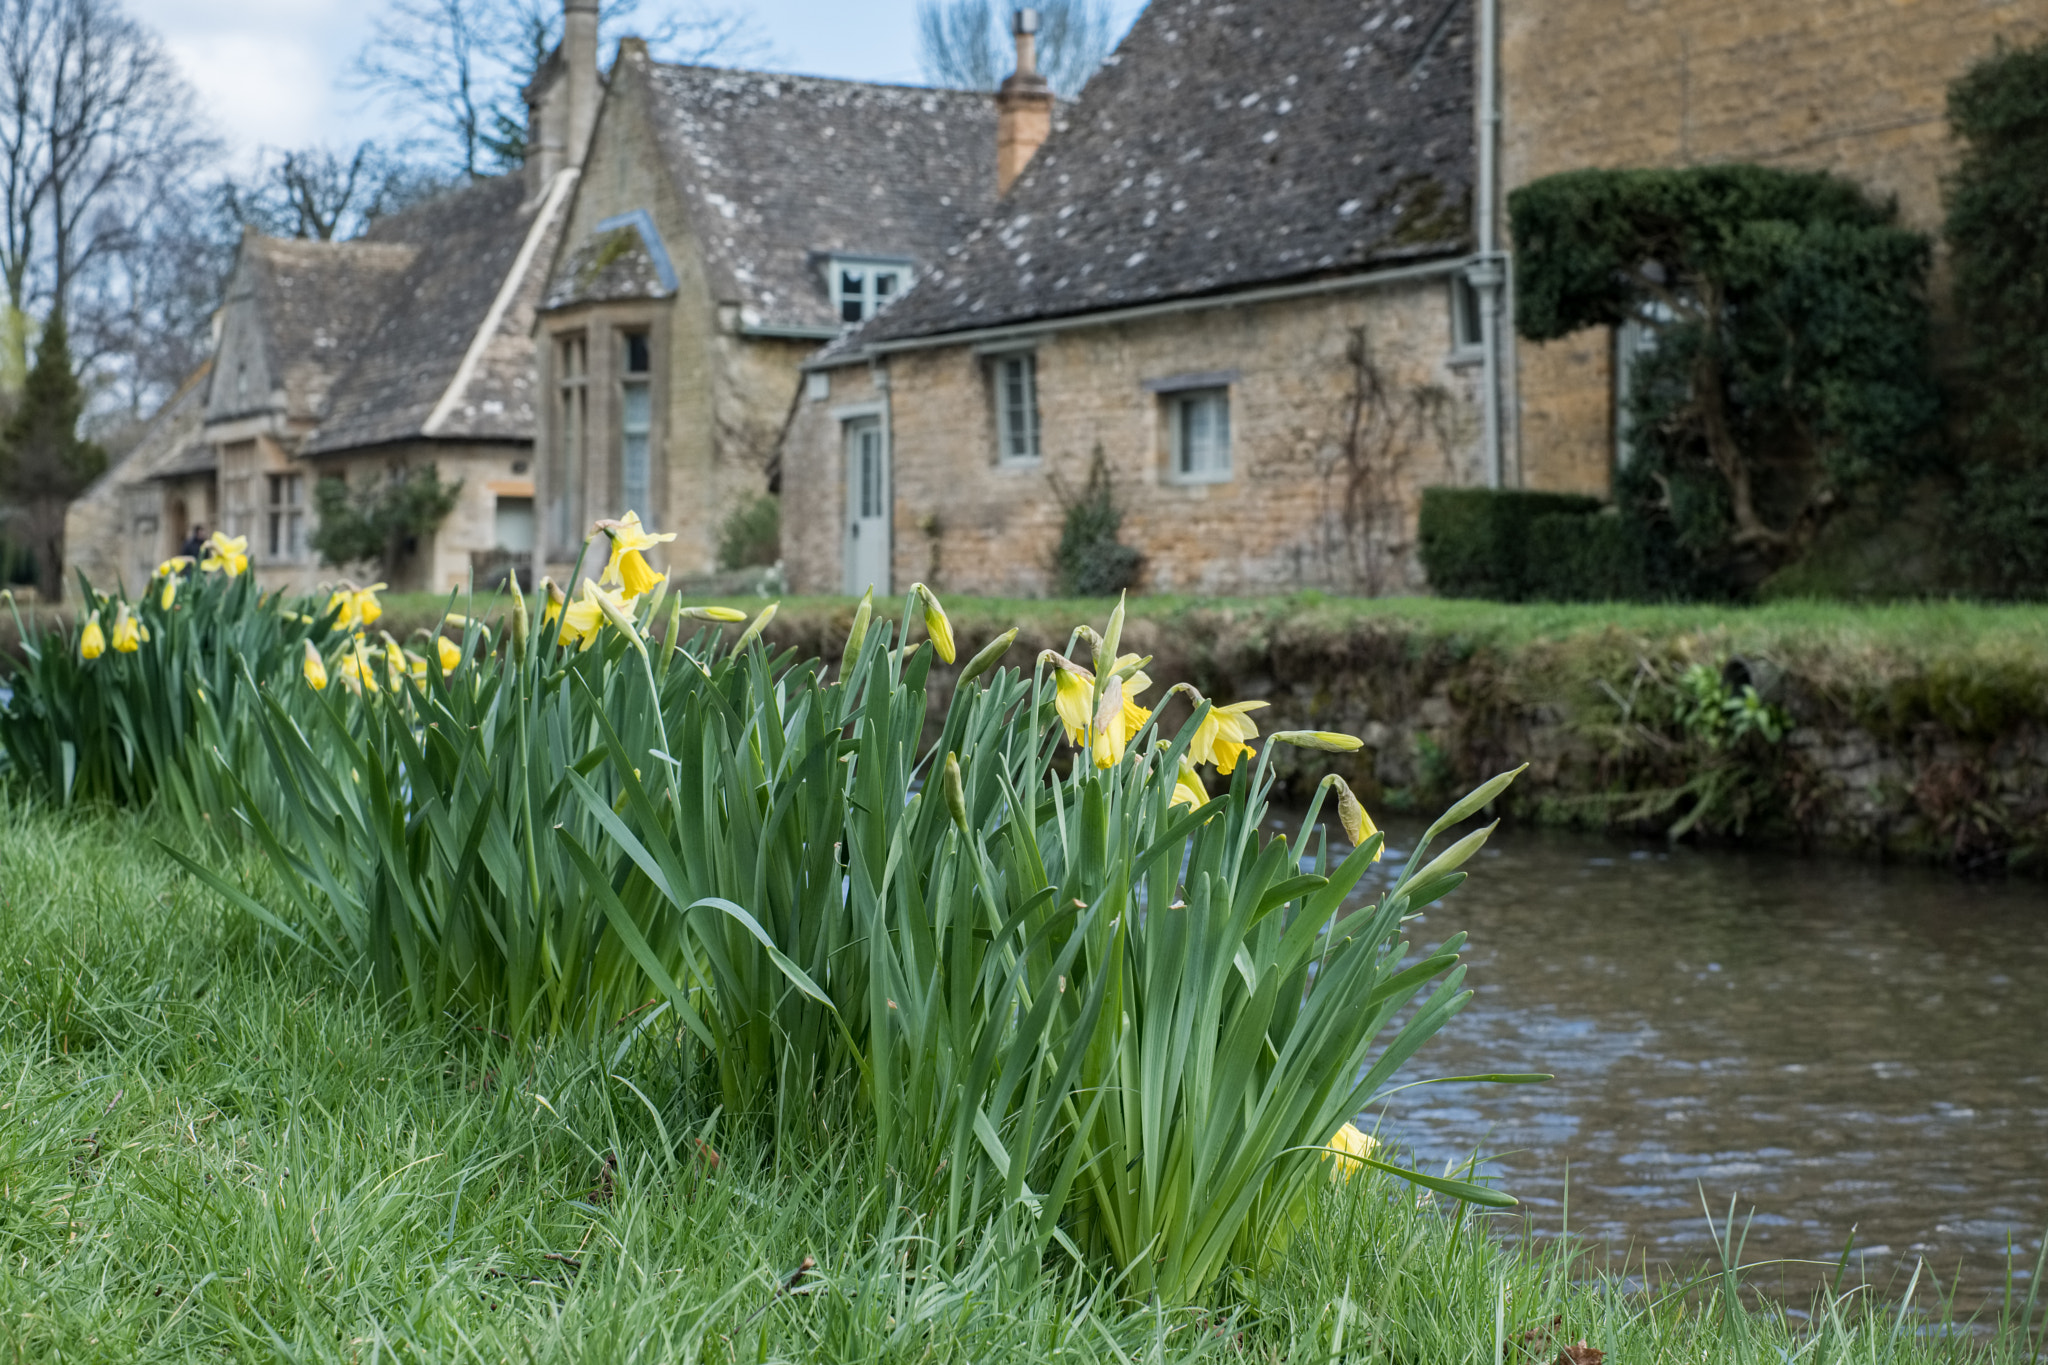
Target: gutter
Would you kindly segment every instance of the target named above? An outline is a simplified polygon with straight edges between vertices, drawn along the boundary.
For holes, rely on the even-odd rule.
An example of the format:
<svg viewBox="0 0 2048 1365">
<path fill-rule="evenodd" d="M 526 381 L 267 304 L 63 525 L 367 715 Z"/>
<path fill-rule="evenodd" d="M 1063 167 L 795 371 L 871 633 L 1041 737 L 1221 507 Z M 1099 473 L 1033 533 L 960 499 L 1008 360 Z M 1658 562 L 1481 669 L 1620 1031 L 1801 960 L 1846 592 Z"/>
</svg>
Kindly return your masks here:
<svg viewBox="0 0 2048 1365">
<path fill-rule="evenodd" d="M 800 368 L 805 371 L 836 369 L 902 352 L 1026 339 L 1090 327 L 1108 326 L 1160 317 L 1383 287 L 1472 270 L 1470 257 L 1454 257 L 1417 264 L 1293 284 L 1206 295 L 1014 324 L 879 342 L 827 359 L 808 359 Z"/>
<path fill-rule="evenodd" d="M 772 339 L 833 341 L 844 334 L 844 329 L 828 326 L 792 324 L 749 324 L 741 321 L 736 330 L 739 336 Z"/>
</svg>

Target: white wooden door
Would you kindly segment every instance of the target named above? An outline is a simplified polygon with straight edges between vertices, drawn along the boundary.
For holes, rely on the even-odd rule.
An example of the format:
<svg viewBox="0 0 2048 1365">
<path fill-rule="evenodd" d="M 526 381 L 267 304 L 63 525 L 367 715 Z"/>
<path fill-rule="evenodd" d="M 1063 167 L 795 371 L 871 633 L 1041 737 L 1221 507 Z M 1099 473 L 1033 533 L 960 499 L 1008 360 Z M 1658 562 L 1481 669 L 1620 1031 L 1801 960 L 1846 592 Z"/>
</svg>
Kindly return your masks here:
<svg viewBox="0 0 2048 1365">
<path fill-rule="evenodd" d="M 845 422 L 847 530 L 844 555 L 846 592 L 857 596 L 872 586 L 884 597 L 890 592 L 890 502 L 887 457 L 880 418 L 870 417 Z"/>
</svg>

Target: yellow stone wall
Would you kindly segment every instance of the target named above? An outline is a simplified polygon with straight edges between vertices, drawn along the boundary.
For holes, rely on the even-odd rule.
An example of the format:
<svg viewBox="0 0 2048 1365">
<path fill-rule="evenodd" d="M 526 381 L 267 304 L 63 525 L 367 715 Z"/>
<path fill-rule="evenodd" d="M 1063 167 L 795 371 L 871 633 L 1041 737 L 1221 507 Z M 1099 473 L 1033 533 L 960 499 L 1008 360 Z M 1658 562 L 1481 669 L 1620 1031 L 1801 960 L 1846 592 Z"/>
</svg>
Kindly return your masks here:
<svg viewBox="0 0 2048 1365">
<path fill-rule="evenodd" d="M 1942 218 L 1940 182 L 1956 161 L 1944 114 L 1947 86 L 2004 40 L 2022 44 L 2048 35 L 2048 5 L 2038 0 L 1502 0 L 1503 180 L 1508 190 L 1554 172 L 1581 168 L 1666 167 L 1733 161 L 1838 173 L 1898 202 L 1906 226 L 1936 233 Z M 1527 485 L 1605 493 L 1611 450 L 1611 343 L 1604 334 L 1519 347 L 1521 450 Z"/>
<path fill-rule="evenodd" d="M 894 589 L 921 578 L 946 591 L 1039 596 L 1053 589 L 1052 555 L 1063 523 L 1060 490 L 1080 490 L 1099 445 L 1125 515 L 1121 539 L 1147 556 L 1142 587 L 1153 592 L 1229 594 L 1313 586 L 1382 593 L 1420 591 L 1424 583 L 1414 556 L 1414 520 L 1422 486 L 1482 479 L 1475 367 L 1451 365 L 1447 277 L 1343 294 L 1179 313 L 1121 324 L 1079 326 L 1036 341 L 1042 460 L 1024 467 L 998 464 L 988 357 L 962 345 L 896 353 L 874 371 L 865 363 L 830 370 L 830 393 L 800 401 L 784 452 L 784 553 L 793 592 L 840 591 L 844 528 L 843 410 L 881 397 L 875 377 L 886 372 L 892 482 Z M 1181 484 L 1167 476 L 1166 398 L 1145 383 L 1200 373 L 1230 373 L 1233 470 L 1227 483 Z M 1342 528 L 1355 371 L 1346 354 L 1353 329 L 1363 327 L 1390 398 L 1362 420 L 1370 520 L 1356 536 Z M 1380 440 L 1395 412 L 1406 418 L 1397 436 Z"/>
</svg>

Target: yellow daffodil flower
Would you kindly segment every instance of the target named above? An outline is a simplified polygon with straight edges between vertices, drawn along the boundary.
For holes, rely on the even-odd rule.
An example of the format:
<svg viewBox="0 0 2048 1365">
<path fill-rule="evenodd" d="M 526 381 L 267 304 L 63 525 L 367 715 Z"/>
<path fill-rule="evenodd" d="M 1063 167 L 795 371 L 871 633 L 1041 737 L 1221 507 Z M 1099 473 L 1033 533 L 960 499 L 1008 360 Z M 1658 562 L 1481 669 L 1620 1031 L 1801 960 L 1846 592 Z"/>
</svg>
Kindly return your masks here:
<svg viewBox="0 0 2048 1365">
<path fill-rule="evenodd" d="M 336 613 L 334 625 L 338 631 L 365 628 L 383 616 L 383 610 L 376 594 L 385 589 L 387 584 L 380 582 L 361 589 L 349 582 L 343 581 L 331 595 L 327 604 L 327 611 Z"/>
<path fill-rule="evenodd" d="M 619 585 L 624 600 L 630 601 L 649 591 L 664 580 L 664 576 L 656 573 L 646 561 L 642 552 L 658 544 L 672 542 L 676 533 L 653 534 L 644 529 L 636 511 L 629 510 L 622 519 L 596 523 L 610 540 L 611 554 L 601 578 L 601 585 Z"/>
<path fill-rule="evenodd" d="M 345 652 L 340 663 L 340 672 L 343 682 L 354 691 L 375 693 L 381 690 L 375 676 L 371 659 L 367 646 L 358 638 Z"/>
<path fill-rule="evenodd" d="M 1230 776 L 1241 757 L 1252 752 L 1247 741 L 1258 735 L 1257 725 L 1248 719 L 1248 713 L 1268 705 L 1265 701 L 1247 701 L 1224 706 L 1213 706 L 1196 731 L 1188 751 L 1189 759 L 1197 764 L 1212 763 L 1220 775 Z"/>
<path fill-rule="evenodd" d="M 307 685 L 316 691 L 323 691 L 328 684 L 328 675 L 323 658 L 310 640 L 305 640 L 303 644 L 302 674 Z"/>
<path fill-rule="evenodd" d="M 1153 682 L 1140 668 L 1123 675 L 1123 723 L 1128 736 L 1137 736 L 1153 713 L 1135 702 L 1135 697 L 1149 689 Z M 1116 661 L 1116 670 L 1122 675 L 1126 667 L 1141 662 L 1140 655 L 1126 654 Z"/>
<path fill-rule="evenodd" d="M 385 634 L 383 651 L 387 677 L 392 690 L 397 691 L 400 685 L 410 674 L 410 667 L 405 652 L 395 639 Z"/>
<path fill-rule="evenodd" d="M 567 600 L 561 588 L 550 578 L 544 577 L 541 584 L 545 599 L 542 622 L 543 626 L 554 623 L 562 614 Z"/>
<path fill-rule="evenodd" d="M 1098 704 L 1093 718 L 1092 735 L 1092 757 L 1097 769 L 1107 769 L 1122 761 L 1132 733 L 1128 726 L 1129 712 L 1126 705 L 1123 679 L 1112 677 Z M 1133 708 L 1146 715 L 1141 708 Z"/>
<path fill-rule="evenodd" d="M 208 539 L 200 566 L 203 572 L 222 572 L 230 578 L 247 571 L 249 564 L 247 536 L 228 537 L 216 530 Z"/>
<path fill-rule="evenodd" d="M 176 555 L 160 563 L 154 571 L 152 577 L 162 577 L 180 574 L 194 562 L 191 556 Z"/>
<path fill-rule="evenodd" d="M 111 633 L 111 645 L 116 652 L 135 653 L 147 638 L 146 628 L 131 612 L 127 604 L 121 603 Z"/>
<path fill-rule="evenodd" d="M 1079 748 L 1087 742 L 1087 733 L 1094 703 L 1092 674 L 1048 650 L 1044 657 L 1055 666 L 1055 708 L 1071 745 Z"/>
<path fill-rule="evenodd" d="M 106 650 L 106 641 L 100 623 L 98 610 L 90 614 L 82 631 L 79 646 L 80 659 L 89 661 L 100 657 Z"/>
<path fill-rule="evenodd" d="M 1174 790 L 1170 800 L 1170 806 L 1184 805 L 1193 808 L 1205 804 L 1209 798 L 1196 770 L 1184 761 L 1178 773 Z"/>
<path fill-rule="evenodd" d="M 945 664 L 952 665 L 956 658 L 955 642 L 949 618 L 936 596 L 927 586 L 920 582 L 913 585 L 913 590 L 922 603 L 925 626 L 938 658 Z"/>
<path fill-rule="evenodd" d="M 444 636 L 436 636 L 436 645 L 438 658 L 444 677 L 450 675 L 460 664 L 464 656 L 460 647 Z"/>
<path fill-rule="evenodd" d="M 575 644 L 582 650 L 587 650 L 596 640 L 606 617 L 603 599 L 613 597 L 601 588 L 596 581 L 585 579 L 577 600 L 567 605 L 561 614 L 560 640 L 565 645 Z"/>
<path fill-rule="evenodd" d="M 423 689 L 430 666 L 427 659 L 409 650 L 402 650 L 401 653 L 411 680 Z"/>
<path fill-rule="evenodd" d="M 161 610 L 168 612 L 172 610 L 181 580 L 180 576 L 175 573 L 166 576 L 159 600 Z"/>
<path fill-rule="evenodd" d="M 1351 1175 L 1364 1169 L 1365 1163 L 1357 1158 L 1372 1155 L 1378 1144 L 1376 1140 L 1349 1123 L 1345 1123 L 1325 1146 L 1336 1150 L 1324 1153 L 1323 1159 L 1333 1162 L 1332 1179 L 1349 1179 Z"/>
</svg>

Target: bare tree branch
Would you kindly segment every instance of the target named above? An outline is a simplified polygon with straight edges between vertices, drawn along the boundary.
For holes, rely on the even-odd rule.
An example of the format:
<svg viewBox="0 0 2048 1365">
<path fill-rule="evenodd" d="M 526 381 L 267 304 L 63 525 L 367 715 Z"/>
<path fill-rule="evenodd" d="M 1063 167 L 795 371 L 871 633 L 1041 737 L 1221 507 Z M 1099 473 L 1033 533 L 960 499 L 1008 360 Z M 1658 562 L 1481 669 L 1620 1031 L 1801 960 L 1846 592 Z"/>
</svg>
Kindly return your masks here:
<svg viewBox="0 0 2048 1365">
<path fill-rule="evenodd" d="M 1015 53 L 1010 20 L 1016 6 L 1005 0 L 920 0 L 917 13 L 920 64 L 928 80 L 952 88 L 993 91 L 1013 69 Z M 1040 23 L 1037 38 L 1038 68 L 1058 96 L 1074 99 L 1112 48 L 1109 13 L 1104 0 L 1038 0 Z"/>
</svg>

